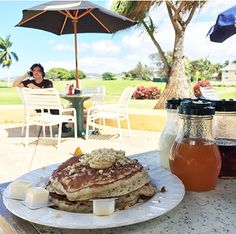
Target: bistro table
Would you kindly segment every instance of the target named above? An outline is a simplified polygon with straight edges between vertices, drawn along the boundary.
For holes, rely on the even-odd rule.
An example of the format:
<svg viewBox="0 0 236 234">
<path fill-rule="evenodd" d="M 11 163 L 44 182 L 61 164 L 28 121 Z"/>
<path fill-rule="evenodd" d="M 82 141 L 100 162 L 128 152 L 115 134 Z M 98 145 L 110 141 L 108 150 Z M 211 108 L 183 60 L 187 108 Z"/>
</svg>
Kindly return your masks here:
<svg viewBox="0 0 236 234">
<path fill-rule="evenodd" d="M 76 112 L 77 126 L 77 136 L 78 136 L 84 139 L 86 134 L 84 126 L 84 110 L 83 105 L 84 101 L 90 98 L 90 96 L 86 95 L 60 95 L 60 97 L 69 101 L 72 103 L 72 107 L 75 108 Z M 63 132 L 62 137 L 69 137 L 74 136 L 74 131 L 70 131 L 72 132 L 64 133 Z"/>
<path fill-rule="evenodd" d="M 115 228 L 88 230 L 73 230 L 48 227 L 28 222 L 11 214 L 5 207 L 2 200 L 2 194 L 8 183 L 0 184 L 0 214 L 16 229 L 17 233 L 28 233 L 32 234 L 36 233 L 75 234 L 119 234 L 142 233 L 142 234 L 171 233 L 175 234 L 178 233 L 203 233 L 207 234 L 212 233 L 223 233 L 236 234 L 236 224 L 235 220 L 236 216 L 236 179 L 227 180 L 219 179 L 215 190 L 208 192 L 203 192 L 199 193 L 195 192 L 186 192 L 185 197 L 179 205 L 167 213 L 154 219 L 141 223 Z M 160 165 L 159 152 L 155 151 L 134 155 L 141 163 L 145 163 L 148 167 L 154 165 Z"/>
</svg>

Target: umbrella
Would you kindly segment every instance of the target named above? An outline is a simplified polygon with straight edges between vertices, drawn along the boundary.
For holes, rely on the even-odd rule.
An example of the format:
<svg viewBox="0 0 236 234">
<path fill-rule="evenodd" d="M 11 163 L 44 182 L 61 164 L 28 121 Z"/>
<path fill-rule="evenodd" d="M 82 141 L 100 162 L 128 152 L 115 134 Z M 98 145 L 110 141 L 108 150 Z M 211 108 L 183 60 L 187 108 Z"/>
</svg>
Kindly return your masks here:
<svg viewBox="0 0 236 234">
<path fill-rule="evenodd" d="M 58 35 L 67 34 L 74 34 L 75 55 L 76 75 L 76 89 L 79 86 L 78 81 L 78 73 L 77 50 L 77 33 L 113 33 L 123 29 L 127 28 L 136 24 L 136 22 L 129 19 L 88 1 L 53 1 L 44 3 L 28 9 L 23 10 L 23 18 L 16 26 L 40 29 L 51 32 Z"/>
<path fill-rule="evenodd" d="M 213 26 L 212 26 L 207 35 L 207 36 L 210 35 L 210 40 L 213 42 L 222 42 L 231 36 L 236 33 L 236 6 L 234 6 L 219 14 L 217 18 L 216 24 Z"/>
</svg>

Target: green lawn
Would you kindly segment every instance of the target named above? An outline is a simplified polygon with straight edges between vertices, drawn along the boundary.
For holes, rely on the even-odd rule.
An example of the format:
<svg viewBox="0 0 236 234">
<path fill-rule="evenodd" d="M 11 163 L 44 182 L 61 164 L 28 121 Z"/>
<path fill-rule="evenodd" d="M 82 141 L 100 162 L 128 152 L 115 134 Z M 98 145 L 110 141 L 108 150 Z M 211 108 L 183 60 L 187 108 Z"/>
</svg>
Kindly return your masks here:
<svg viewBox="0 0 236 234">
<path fill-rule="evenodd" d="M 215 87 L 217 93 L 219 97 L 219 98 L 224 99 L 236 99 L 236 87 Z"/>
<path fill-rule="evenodd" d="M 144 81 L 129 81 L 120 79 L 112 81 L 104 81 L 100 79 L 86 79 L 81 81 L 81 87 L 92 86 L 100 86 L 104 85 L 106 88 L 106 93 L 105 102 L 116 102 L 118 99 L 122 91 L 125 87 L 132 86 L 156 86 L 163 90 L 166 84 L 162 83 L 156 83 Z M 17 92 L 16 88 L 7 88 L 7 82 L 0 82 L 0 105 L 21 104 L 21 101 Z M 216 90 L 219 97 L 227 99 L 231 98 L 236 99 L 236 87 L 215 87 Z M 132 100 L 130 104 L 131 109 L 132 108 L 147 109 L 151 109 L 155 106 L 156 100 Z M 54 87 L 59 91 L 64 93 L 65 87 L 68 82 L 64 81 L 54 81 Z"/>
<path fill-rule="evenodd" d="M 80 81 L 80 86 L 83 87 L 89 86 L 87 87 L 105 86 L 106 88 L 106 94 L 105 101 L 108 102 L 116 102 L 118 99 L 124 88 L 130 86 L 156 86 L 160 88 L 162 90 L 164 89 L 165 85 L 164 83 L 156 83 L 144 81 L 129 81 L 120 79 L 112 81 L 106 81 L 99 79 L 85 79 Z M 16 88 L 8 88 L 6 82 L 0 82 L 0 105 L 15 104 L 20 104 L 21 102 Z M 54 81 L 54 87 L 59 91 L 63 93 L 64 93 L 66 85 L 68 82 L 70 85 L 70 82 L 62 81 Z M 140 105 L 143 106 L 143 104 Z"/>
<path fill-rule="evenodd" d="M 106 94 L 105 101 L 108 102 L 113 102 L 117 100 L 125 87 L 134 86 L 156 86 L 163 90 L 165 86 L 165 83 L 156 83 L 144 81 L 131 81 L 119 79 L 110 81 L 106 81 L 99 79 L 85 79 L 80 81 L 80 86 L 83 87 L 90 87 L 105 86 L 106 88 Z M 68 82 L 61 81 L 58 82 L 54 82 L 54 84 L 55 88 L 61 92 L 64 92 L 65 87 Z"/>
</svg>

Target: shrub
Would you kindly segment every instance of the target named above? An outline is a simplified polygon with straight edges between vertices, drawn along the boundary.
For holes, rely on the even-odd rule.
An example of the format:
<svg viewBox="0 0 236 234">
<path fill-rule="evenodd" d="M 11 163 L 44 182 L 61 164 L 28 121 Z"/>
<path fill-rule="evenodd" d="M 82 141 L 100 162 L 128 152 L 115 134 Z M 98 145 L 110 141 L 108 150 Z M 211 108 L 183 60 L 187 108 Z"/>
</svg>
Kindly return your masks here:
<svg viewBox="0 0 236 234">
<path fill-rule="evenodd" d="M 68 72 L 68 78 L 66 79 L 71 80 L 75 80 L 76 75 L 76 71 L 74 70 L 72 70 Z M 84 79 L 88 78 L 87 77 L 85 73 L 81 70 L 78 71 L 78 76 L 79 80 Z"/>
<path fill-rule="evenodd" d="M 63 68 L 54 68 L 50 69 L 47 73 L 46 71 L 46 77 L 49 79 L 53 79 L 66 80 L 68 78 L 69 74 L 68 70 L 67 70 Z"/>
<path fill-rule="evenodd" d="M 202 80 L 200 81 L 199 81 L 194 85 L 193 90 L 195 96 L 198 97 L 202 96 L 202 94 L 200 90 L 200 87 L 212 87 L 211 83 L 207 80 Z"/>
<path fill-rule="evenodd" d="M 150 87 L 138 86 L 133 95 L 133 98 L 136 99 L 158 99 L 160 96 L 161 90 L 157 87 L 153 87 L 155 86 Z"/>
<path fill-rule="evenodd" d="M 102 74 L 102 79 L 105 80 L 116 80 L 116 78 L 114 74 L 110 72 L 106 72 Z"/>
<path fill-rule="evenodd" d="M 133 78 L 131 74 L 129 73 L 131 72 L 124 72 L 124 77 L 123 75 L 122 79 L 127 80 L 133 80 Z"/>
<path fill-rule="evenodd" d="M 76 73 L 75 70 L 73 70 L 69 71 L 63 68 L 54 68 L 50 69 L 47 73 L 46 71 L 46 76 L 48 79 L 52 79 L 67 80 L 74 80 L 76 75 L 74 74 Z M 79 70 L 79 79 L 83 79 L 86 78 L 86 74 L 83 71 Z"/>
</svg>

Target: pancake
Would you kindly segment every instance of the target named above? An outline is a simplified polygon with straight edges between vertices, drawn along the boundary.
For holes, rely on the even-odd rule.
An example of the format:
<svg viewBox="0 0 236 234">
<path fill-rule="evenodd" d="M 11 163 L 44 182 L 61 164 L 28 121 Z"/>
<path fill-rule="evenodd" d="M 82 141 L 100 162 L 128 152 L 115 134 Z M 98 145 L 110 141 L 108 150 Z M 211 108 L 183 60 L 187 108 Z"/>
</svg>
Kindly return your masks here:
<svg viewBox="0 0 236 234">
<path fill-rule="evenodd" d="M 57 207 L 62 210 L 78 212 L 92 212 L 92 199 L 116 198 L 116 209 L 124 209 L 137 203 L 140 199 L 144 200 L 153 196 L 156 192 L 155 188 L 151 183 L 147 171 L 137 160 L 133 160 L 126 157 L 124 151 L 116 151 L 112 149 L 99 149 L 91 152 L 91 154 L 85 154 L 78 157 L 76 156 L 69 159 L 58 167 L 52 174 L 46 187 L 50 194 L 50 198 L 55 205 Z"/>
</svg>

